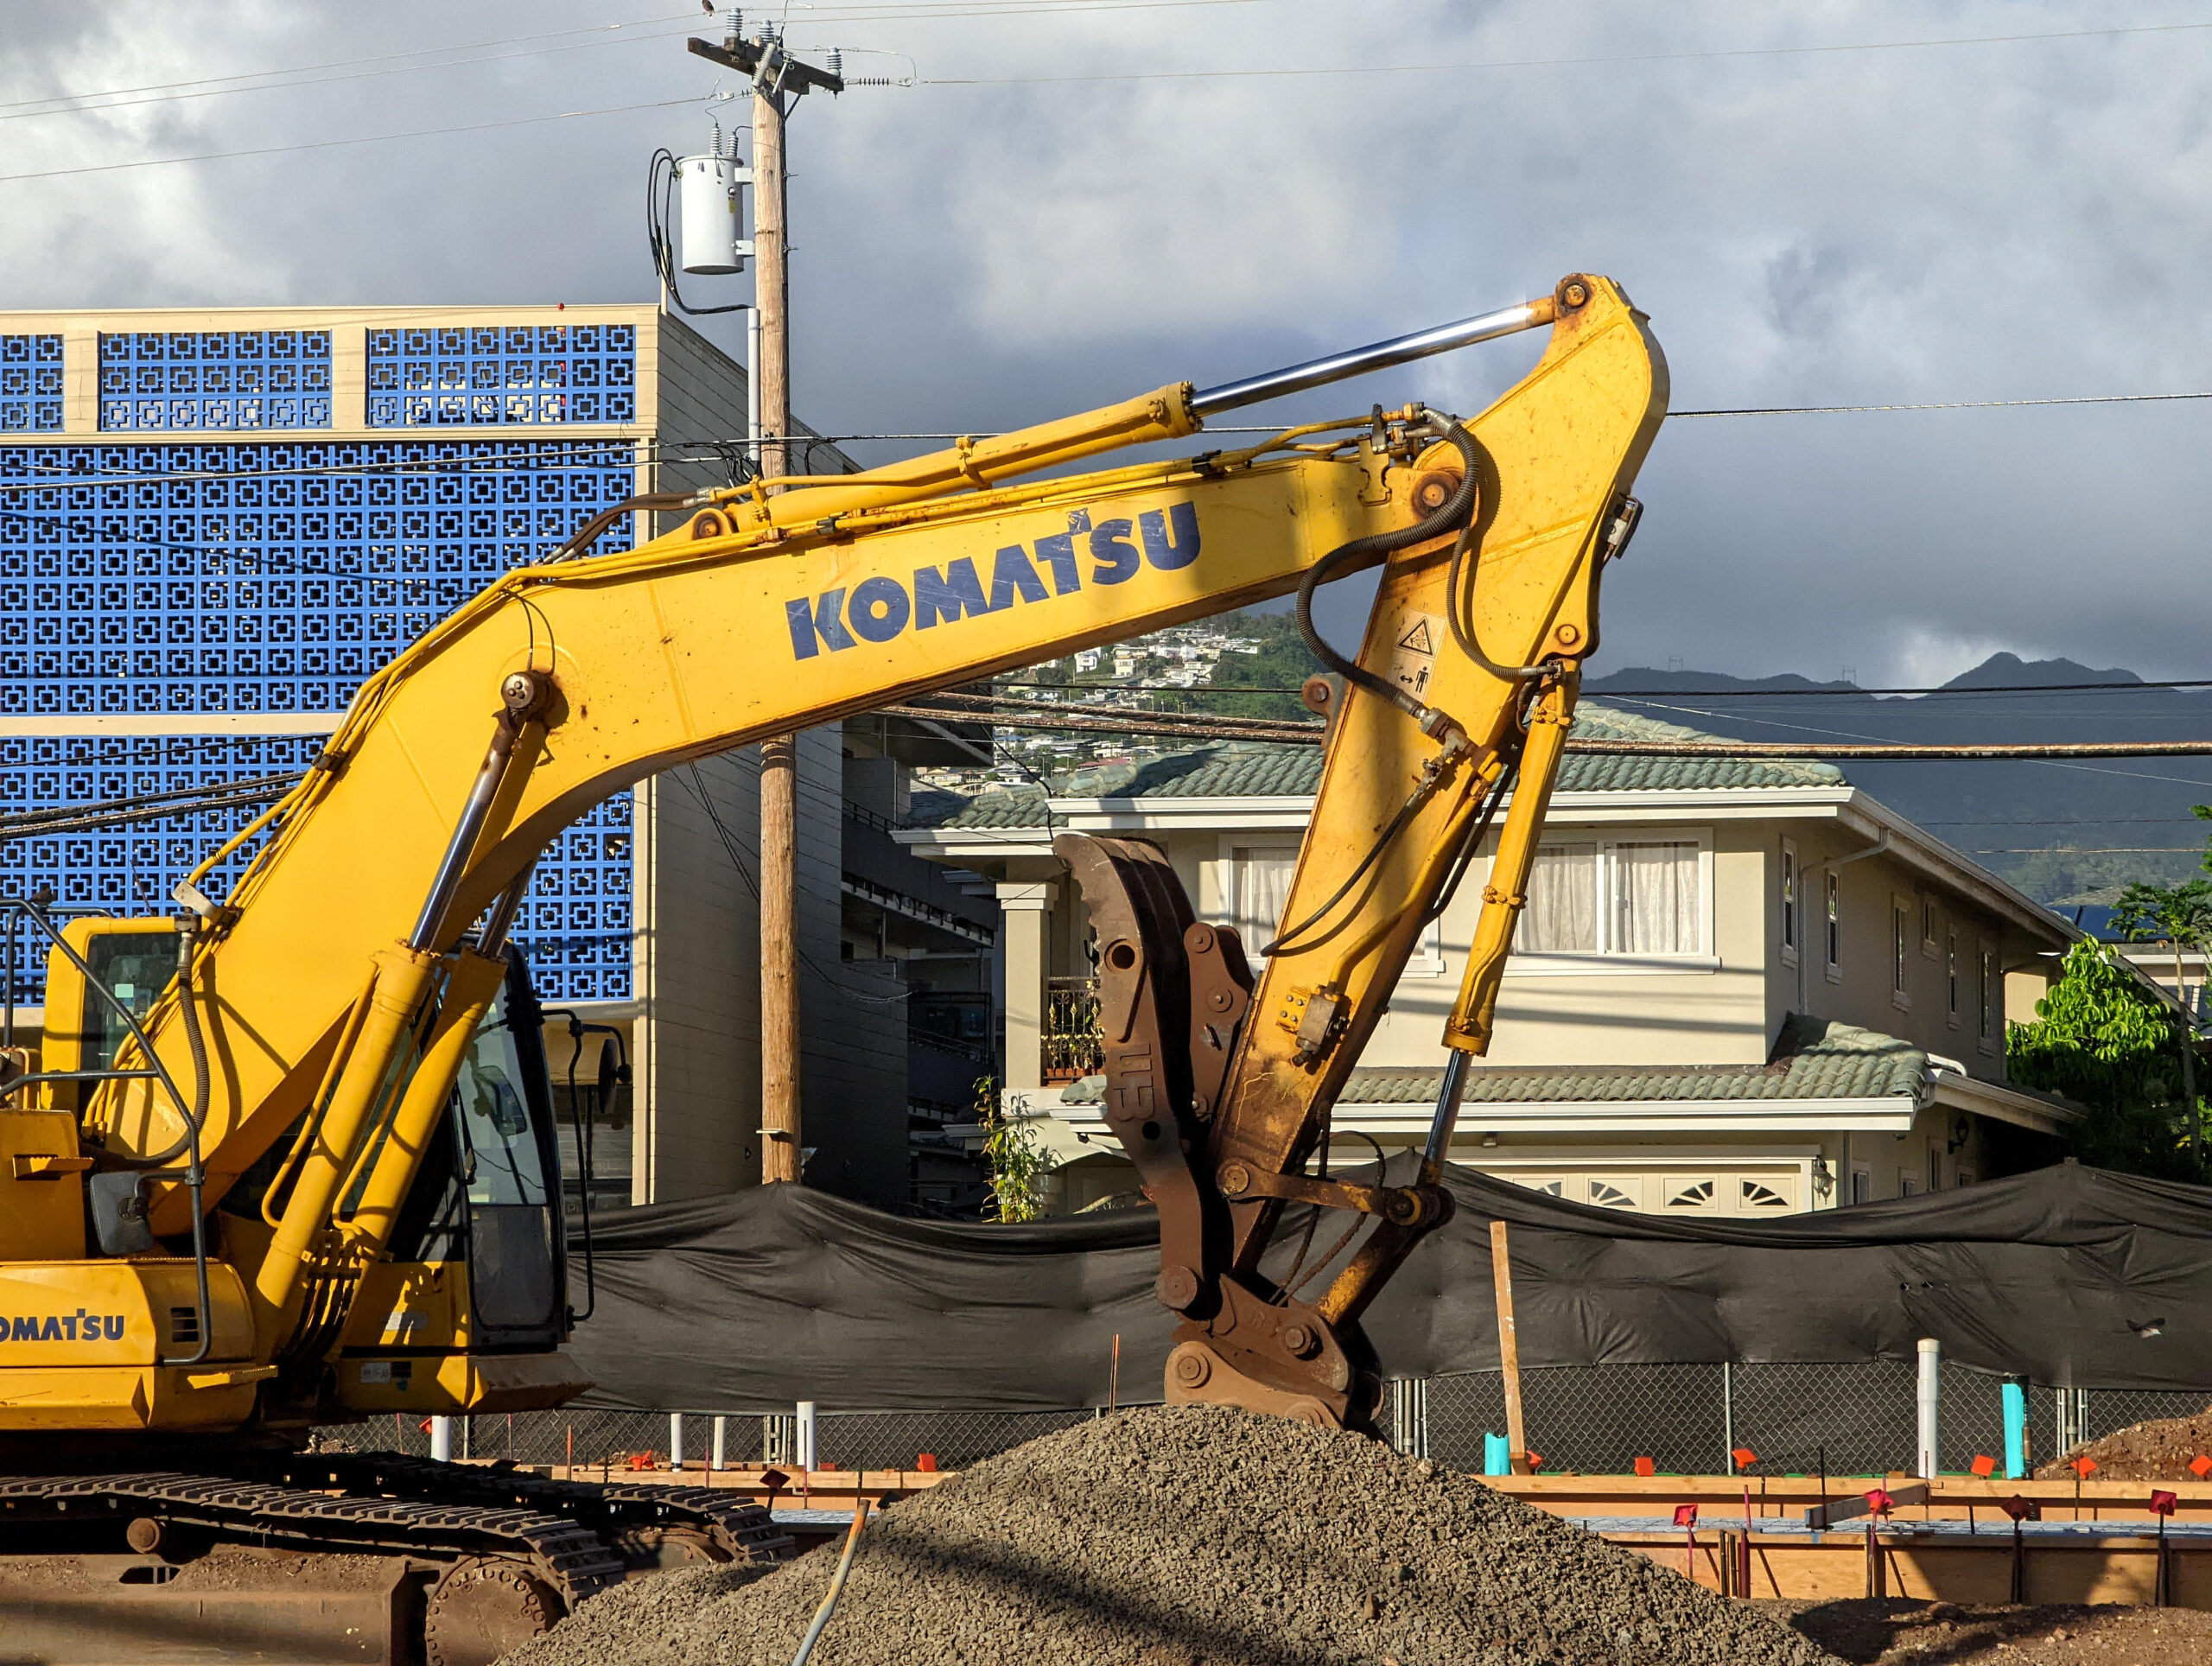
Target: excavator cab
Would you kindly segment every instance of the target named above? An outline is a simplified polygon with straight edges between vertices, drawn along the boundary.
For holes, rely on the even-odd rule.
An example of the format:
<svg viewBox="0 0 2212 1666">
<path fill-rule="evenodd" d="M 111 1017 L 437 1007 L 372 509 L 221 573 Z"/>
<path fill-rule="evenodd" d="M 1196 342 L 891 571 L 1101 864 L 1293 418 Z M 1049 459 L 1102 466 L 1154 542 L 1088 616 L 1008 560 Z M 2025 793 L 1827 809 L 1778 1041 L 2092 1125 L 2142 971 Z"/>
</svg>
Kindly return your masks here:
<svg viewBox="0 0 2212 1666">
<path fill-rule="evenodd" d="M 382 1257 L 367 1269 L 336 1360 L 334 1391 L 318 1415 L 336 1421 L 349 1413 L 516 1409 L 515 1390 L 497 1386 L 521 1358 L 552 1359 L 571 1328 L 560 1167 L 539 1006 L 522 951 L 509 944 L 501 984 L 461 1056 L 445 1115 L 429 1140 Z M 78 1112 L 102 1072 L 116 1070 L 134 1020 L 143 1022 L 175 978 L 178 924 L 170 918 L 86 916 L 62 924 L 48 957 L 38 1107 L 48 1112 Z M 287 1138 L 242 1175 L 216 1205 L 236 1235 L 258 1231 L 263 1203 L 295 1142 Z M 358 1180 L 340 1217 L 361 1200 Z"/>
</svg>

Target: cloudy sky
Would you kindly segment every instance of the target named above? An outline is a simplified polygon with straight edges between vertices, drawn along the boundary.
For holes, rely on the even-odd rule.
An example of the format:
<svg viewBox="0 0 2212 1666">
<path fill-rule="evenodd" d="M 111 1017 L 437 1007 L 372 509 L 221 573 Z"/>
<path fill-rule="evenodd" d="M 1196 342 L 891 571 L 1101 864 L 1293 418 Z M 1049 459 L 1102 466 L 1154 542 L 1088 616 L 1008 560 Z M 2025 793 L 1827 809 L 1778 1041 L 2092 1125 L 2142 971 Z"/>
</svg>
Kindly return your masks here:
<svg viewBox="0 0 2212 1666">
<path fill-rule="evenodd" d="M 792 122 L 797 408 L 830 432 L 1003 428 L 1188 377 L 1203 385 L 1541 293 L 1569 269 L 1611 272 L 1651 315 L 1672 366 L 1675 407 L 2021 398 L 2212 390 L 2212 327 L 2201 296 L 2212 258 L 2212 26 L 2172 3 L 1600 3 L 1599 0 L 828 0 L 783 9 L 795 45 L 844 48 L 848 73 L 919 81 L 808 101 Z M 715 72 L 681 47 L 704 18 L 673 0 L 382 0 L 373 6 L 246 0 L 0 1 L 0 306 L 632 301 L 654 293 L 639 209 L 649 153 L 702 149 Z M 1629 564 L 1606 584 L 1608 660 L 1908 683 L 1946 677 L 1999 647 L 2165 676 L 2202 675 L 2210 401 L 2043 410 L 1675 420 L 1639 485 L 1649 512 Z M 1502 344 L 1319 397 L 1314 415 L 1411 394 L 1471 410 L 1528 363 L 1527 342 Z"/>
</svg>

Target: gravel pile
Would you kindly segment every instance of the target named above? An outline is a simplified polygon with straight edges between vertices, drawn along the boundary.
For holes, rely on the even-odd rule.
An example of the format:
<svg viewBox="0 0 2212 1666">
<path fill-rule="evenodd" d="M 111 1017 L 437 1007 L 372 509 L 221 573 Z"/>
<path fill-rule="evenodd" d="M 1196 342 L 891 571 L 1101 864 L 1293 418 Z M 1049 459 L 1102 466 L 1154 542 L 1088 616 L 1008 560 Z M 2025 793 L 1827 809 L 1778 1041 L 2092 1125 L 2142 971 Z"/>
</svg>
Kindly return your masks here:
<svg viewBox="0 0 2212 1666">
<path fill-rule="evenodd" d="M 1213 1408 L 1161 1408 L 1087 1422 L 1018 1447 L 870 1520 L 852 1576 L 813 1659 L 817 1666 L 917 1666 L 917 1663 L 1014 1661 L 1027 1666 L 1499 1666 L 1554 1662 L 1590 1666 L 1834 1666 L 1831 1656 L 1776 1618 L 1707 1591 L 1637 1555 L 1457 1474 L 1360 1438 Z M 613 1589 L 506 1660 L 519 1666 L 786 1666 L 827 1587 L 837 1550 L 831 1545 L 765 1576 L 714 1567 L 683 1570 Z"/>
<path fill-rule="evenodd" d="M 2088 1456 L 2099 1466 L 2090 1478 L 2100 1480 L 2193 1481 L 2198 1478 L 2187 1466 L 2199 1453 L 2212 1453 L 2212 1406 L 2190 1417 L 2151 1421 L 2133 1425 L 2074 1449 L 2059 1459 L 2037 1468 L 2036 1478 L 2072 1479 L 2075 1472 L 2069 1466 L 2076 1457 Z"/>
</svg>

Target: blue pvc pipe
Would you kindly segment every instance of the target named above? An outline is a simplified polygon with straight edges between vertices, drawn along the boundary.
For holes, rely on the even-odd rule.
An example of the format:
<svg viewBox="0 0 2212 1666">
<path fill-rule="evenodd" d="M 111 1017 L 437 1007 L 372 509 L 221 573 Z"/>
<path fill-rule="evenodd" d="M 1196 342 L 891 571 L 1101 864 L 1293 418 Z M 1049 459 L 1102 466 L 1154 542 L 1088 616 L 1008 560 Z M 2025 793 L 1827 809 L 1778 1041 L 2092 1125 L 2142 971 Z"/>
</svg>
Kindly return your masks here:
<svg viewBox="0 0 2212 1666">
<path fill-rule="evenodd" d="M 1511 1473 L 1510 1446 L 1507 1437 L 1502 1434 L 1484 1433 L 1484 1473 L 1487 1476 L 1503 1476 Z"/>
<path fill-rule="evenodd" d="M 2024 1478 L 2027 1473 L 2026 1452 L 2027 1408 L 2024 1385 L 2009 1381 L 2001 1385 L 2006 1479 Z"/>
</svg>

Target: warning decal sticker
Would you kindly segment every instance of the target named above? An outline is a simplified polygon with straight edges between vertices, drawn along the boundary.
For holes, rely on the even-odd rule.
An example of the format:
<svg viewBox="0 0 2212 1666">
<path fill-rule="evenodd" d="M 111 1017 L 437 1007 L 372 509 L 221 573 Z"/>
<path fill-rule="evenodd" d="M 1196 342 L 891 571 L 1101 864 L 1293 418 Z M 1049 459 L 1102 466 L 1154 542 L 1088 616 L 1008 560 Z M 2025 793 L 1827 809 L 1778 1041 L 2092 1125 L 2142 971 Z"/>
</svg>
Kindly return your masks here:
<svg viewBox="0 0 2212 1666">
<path fill-rule="evenodd" d="M 1445 623 L 1440 615 L 1422 613 L 1413 614 L 1397 636 L 1389 669 L 1391 681 L 1416 698 L 1425 698 L 1445 630 Z"/>
</svg>

